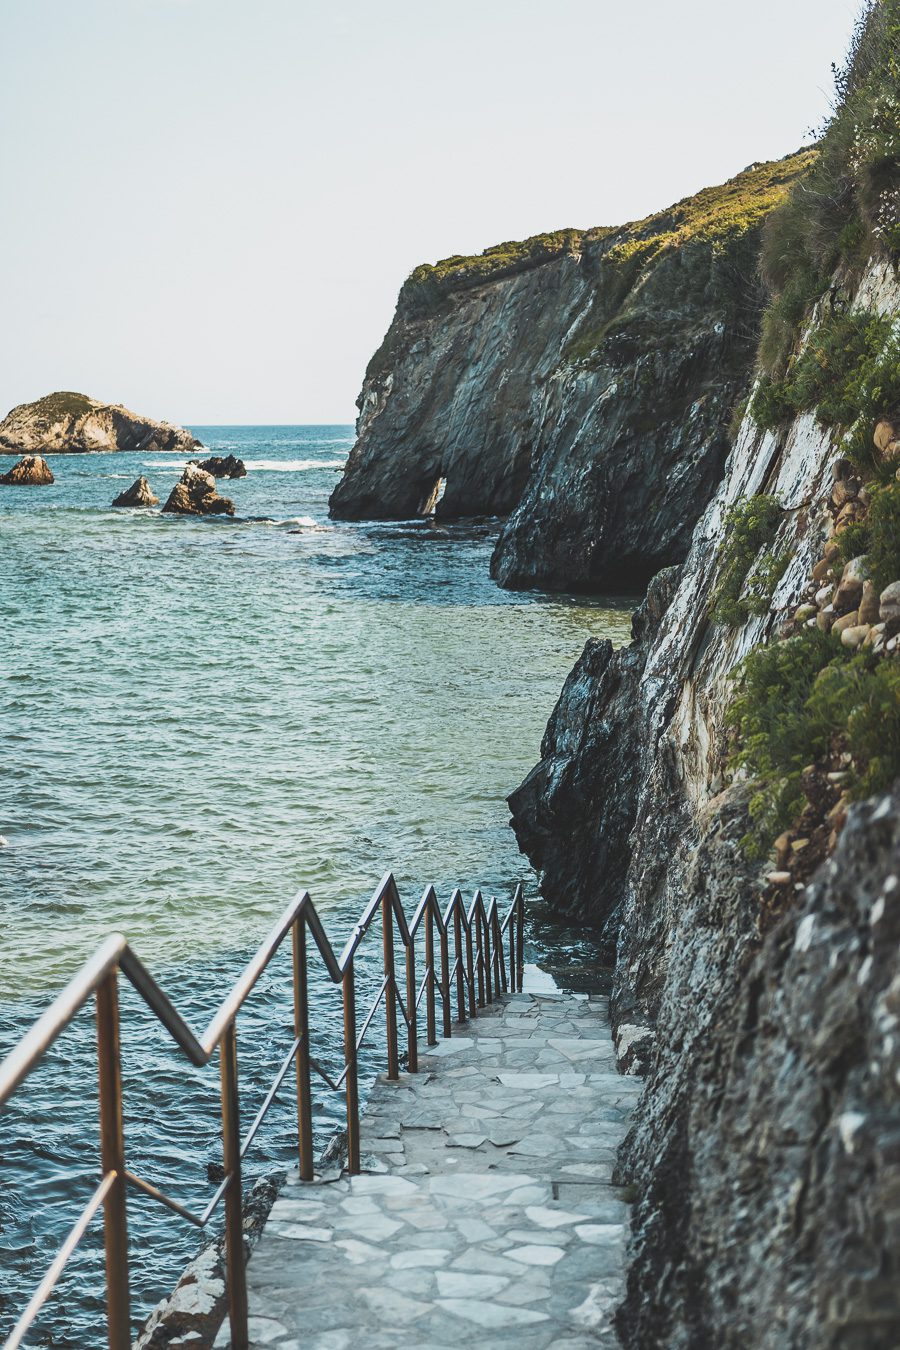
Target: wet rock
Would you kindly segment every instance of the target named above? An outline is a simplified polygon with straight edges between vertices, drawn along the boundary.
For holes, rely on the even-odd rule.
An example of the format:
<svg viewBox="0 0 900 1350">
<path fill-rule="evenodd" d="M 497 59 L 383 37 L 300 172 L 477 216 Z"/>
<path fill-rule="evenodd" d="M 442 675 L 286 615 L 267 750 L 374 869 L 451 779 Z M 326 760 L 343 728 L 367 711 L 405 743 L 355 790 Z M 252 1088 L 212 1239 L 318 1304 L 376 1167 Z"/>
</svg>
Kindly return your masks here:
<svg viewBox="0 0 900 1350">
<path fill-rule="evenodd" d="M 188 430 L 138 415 L 120 405 L 109 405 L 79 393 L 57 392 L 29 404 L 17 405 L 0 424 L 0 453 L 74 453 L 126 451 L 152 453 L 173 451 L 187 454 L 201 444 Z"/>
<path fill-rule="evenodd" d="M 247 470 L 243 460 L 233 455 L 222 456 L 212 456 L 204 460 L 191 461 L 199 468 L 217 478 L 225 478 L 236 479 L 246 476 Z"/>
<path fill-rule="evenodd" d="M 181 480 L 176 484 L 163 508 L 163 512 L 192 515 L 225 514 L 233 517 L 235 509 L 233 502 L 229 499 L 219 496 L 216 490 L 216 480 L 212 475 L 192 464 L 188 464 L 183 472 Z"/>
<path fill-rule="evenodd" d="M 158 505 L 159 499 L 153 494 L 148 481 L 145 476 L 140 476 L 131 487 L 127 489 L 114 499 L 112 507 L 149 508 Z"/>
<path fill-rule="evenodd" d="M 50 485 L 54 483 L 54 477 L 45 459 L 38 455 L 27 455 L 22 458 L 6 473 L 0 476 L 0 483 L 12 486 L 28 486 Z"/>
</svg>

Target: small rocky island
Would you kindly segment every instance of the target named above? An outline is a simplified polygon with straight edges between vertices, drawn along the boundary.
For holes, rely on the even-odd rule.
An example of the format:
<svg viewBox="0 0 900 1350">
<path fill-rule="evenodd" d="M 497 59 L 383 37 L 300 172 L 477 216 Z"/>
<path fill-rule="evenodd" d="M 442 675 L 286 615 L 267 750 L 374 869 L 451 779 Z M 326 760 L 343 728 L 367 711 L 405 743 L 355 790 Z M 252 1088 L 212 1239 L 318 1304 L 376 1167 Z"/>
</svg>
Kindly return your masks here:
<svg viewBox="0 0 900 1350">
<path fill-rule="evenodd" d="M 136 414 L 121 405 L 108 404 L 76 392 L 55 392 L 34 402 L 15 406 L 0 423 L 0 454 L 19 455 L 130 452 L 177 452 L 189 455 L 202 445 L 191 432 L 183 428 Z"/>
<path fill-rule="evenodd" d="M 218 494 L 215 477 L 191 462 L 185 468 L 181 478 L 172 491 L 163 508 L 164 513 L 188 515 L 223 515 L 233 516 L 235 512 L 234 503 L 229 499 Z"/>
</svg>

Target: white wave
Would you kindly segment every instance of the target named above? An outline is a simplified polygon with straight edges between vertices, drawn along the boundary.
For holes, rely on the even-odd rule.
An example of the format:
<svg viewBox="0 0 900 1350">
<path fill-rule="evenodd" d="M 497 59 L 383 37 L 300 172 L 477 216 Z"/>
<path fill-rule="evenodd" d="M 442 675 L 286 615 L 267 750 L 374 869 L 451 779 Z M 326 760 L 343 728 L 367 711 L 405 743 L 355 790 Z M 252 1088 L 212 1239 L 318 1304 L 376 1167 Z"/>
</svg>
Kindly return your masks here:
<svg viewBox="0 0 900 1350">
<path fill-rule="evenodd" d="M 287 526 L 298 526 L 310 529 L 324 529 L 329 527 L 322 526 L 314 519 L 308 516 L 301 516 L 301 517 L 281 519 L 272 519 L 260 522 L 274 527 Z"/>
<path fill-rule="evenodd" d="M 326 460 L 307 459 L 287 460 L 264 459 L 254 460 L 248 459 L 244 461 L 247 470 L 268 471 L 299 472 L 318 469 L 334 469 L 343 468 L 346 462 L 344 459 Z"/>
</svg>

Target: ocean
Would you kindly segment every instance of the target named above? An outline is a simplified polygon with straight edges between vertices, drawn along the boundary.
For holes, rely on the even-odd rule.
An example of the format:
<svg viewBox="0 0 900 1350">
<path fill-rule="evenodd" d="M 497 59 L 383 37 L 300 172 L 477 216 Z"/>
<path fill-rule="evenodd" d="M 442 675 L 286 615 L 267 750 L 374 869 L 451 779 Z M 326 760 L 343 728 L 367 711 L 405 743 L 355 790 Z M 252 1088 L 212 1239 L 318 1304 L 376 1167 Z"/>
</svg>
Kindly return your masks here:
<svg viewBox="0 0 900 1350">
<path fill-rule="evenodd" d="M 51 456 L 52 488 L 0 488 L 0 922 L 6 959 L 0 965 L 0 1053 L 4 1053 L 105 935 L 123 931 L 192 1026 L 200 1030 L 273 919 L 297 890 L 309 888 L 337 948 L 384 871 L 393 870 L 408 906 L 431 881 L 446 902 L 454 885 L 507 899 L 520 879 L 533 897 L 537 886 L 509 828 L 505 798 L 537 759 L 542 732 L 566 674 L 589 636 L 629 637 L 629 602 L 501 591 L 487 575 L 497 521 L 433 530 L 424 523 L 348 524 L 328 521 L 327 500 L 354 438 L 351 426 L 194 427 L 210 453 L 235 453 L 247 462 L 248 477 L 218 485 L 236 504 L 235 518 L 193 519 L 111 509 L 110 502 L 142 472 L 163 502 L 185 464 L 173 455 Z M 7 1333 L 97 1179 L 97 1142 L 92 1011 L 86 1008 L 0 1118 L 0 1337 Z M 132 1168 L 196 1208 L 212 1193 L 206 1170 L 220 1159 L 217 1070 L 193 1071 L 128 989 L 123 994 L 126 1147 Z M 170 1288 L 203 1239 L 175 1216 L 132 1193 L 129 1203 L 134 1309 L 138 1319 Z M 104 1344 L 99 1225 L 83 1243 L 41 1321 L 32 1343 L 83 1350 Z M 285 1049 L 291 1014 L 287 957 L 268 972 L 239 1027 L 240 1078 L 251 1110 Z M 250 1176 L 293 1161 L 289 1091 L 248 1159 Z M 334 1063 L 341 1035 L 338 996 L 318 978 L 311 1037 L 317 1054 Z M 320 1143 L 341 1119 L 341 1101 L 316 1095 Z M 566 939 L 534 928 L 530 950 L 537 961 Z"/>
</svg>

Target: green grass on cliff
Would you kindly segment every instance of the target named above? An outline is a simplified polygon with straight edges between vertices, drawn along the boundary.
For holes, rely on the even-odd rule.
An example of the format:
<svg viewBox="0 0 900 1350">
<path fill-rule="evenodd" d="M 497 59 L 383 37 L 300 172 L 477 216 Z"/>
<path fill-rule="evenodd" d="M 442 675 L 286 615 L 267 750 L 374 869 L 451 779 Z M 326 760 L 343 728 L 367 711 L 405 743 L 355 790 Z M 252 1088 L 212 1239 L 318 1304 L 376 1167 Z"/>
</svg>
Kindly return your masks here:
<svg viewBox="0 0 900 1350">
<path fill-rule="evenodd" d="M 414 269 L 401 290 L 399 306 L 408 312 L 427 313 L 436 308 L 449 295 L 458 291 L 471 289 L 490 281 L 525 271 L 568 253 L 577 252 L 585 232 L 569 228 L 534 236 L 523 241 L 510 241 L 494 246 L 475 256 L 454 255 L 432 265 L 424 264 Z"/>
<path fill-rule="evenodd" d="M 90 412 L 95 403 L 89 397 L 77 392 L 65 391 L 59 391 L 41 398 L 31 405 L 35 413 L 46 418 L 51 421 L 57 421 L 69 416 L 78 417 Z"/>
<path fill-rule="evenodd" d="M 836 72 L 835 109 L 821 136 L 818 158 L 781 208 L 767 222 L 763 237 L 762 271 L 773 297 L 764 318 L 760 357 L 764 371 L 782 373 L 796 347 L 799 332 L 815 301 L 825 293 L 837 268 L 842 265 L 851 272 L 860 268 L 873 254 L 900 259 L 900 0 L 868 0 L 859 18 L 846 64 Z"/>
<path fill-rule="evenodd" d="M 734 247 L 736 240 L 755 238 L 767 216 L 784 200 L 792 185 L 810 169 L 817 155 L 807 149 L 780 161 L 754 165 L 724 184 L 708 188 L 663 211 L 611 233 L 608 246 L 602 253 L 596 307 L 567 348 L 566 355 L 572 361 L 590 360 L 619 321 L 619 311 L 628 294 L 655 265 L 674 252 L 693 244 L 708 244 L 718 253 Z M 755 262 L 748 255 L 747 266 L 753 269 Z"/>
</svg>

